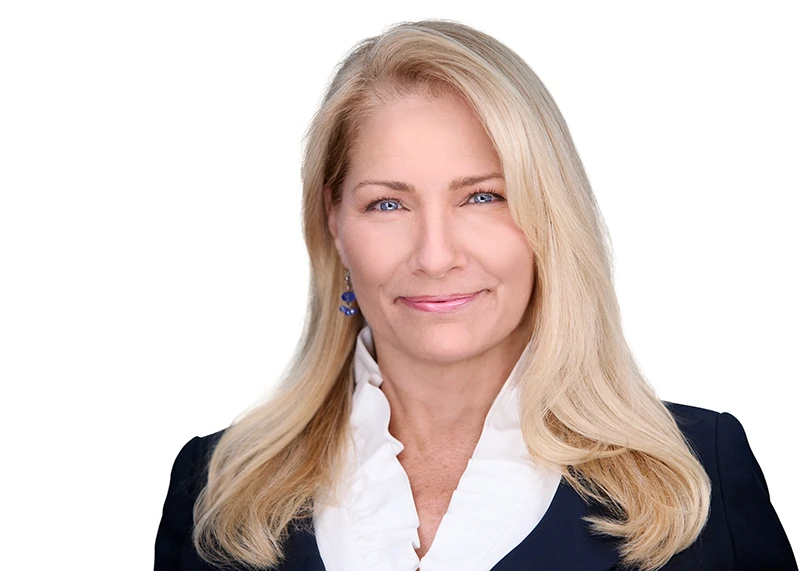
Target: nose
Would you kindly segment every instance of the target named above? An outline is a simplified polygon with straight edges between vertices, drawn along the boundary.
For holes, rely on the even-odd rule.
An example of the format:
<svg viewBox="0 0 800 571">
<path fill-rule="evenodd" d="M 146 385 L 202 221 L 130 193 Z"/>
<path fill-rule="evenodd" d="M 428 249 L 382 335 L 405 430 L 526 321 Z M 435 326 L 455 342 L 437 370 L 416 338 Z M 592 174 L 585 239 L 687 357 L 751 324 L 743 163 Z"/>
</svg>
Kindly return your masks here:
<svg viewBox="0 0 800 571">
<path fill-rule="evenodd" d="M 453 215 L 440 208 L 431 208 L 417 213 L 413 252 L 410 261 L 412 271 L 421 271 L 434 278 L 443 278 L 448 271 L 465 263 L 466 256 L 460 236 L 462 229 Z"/>
</svg>

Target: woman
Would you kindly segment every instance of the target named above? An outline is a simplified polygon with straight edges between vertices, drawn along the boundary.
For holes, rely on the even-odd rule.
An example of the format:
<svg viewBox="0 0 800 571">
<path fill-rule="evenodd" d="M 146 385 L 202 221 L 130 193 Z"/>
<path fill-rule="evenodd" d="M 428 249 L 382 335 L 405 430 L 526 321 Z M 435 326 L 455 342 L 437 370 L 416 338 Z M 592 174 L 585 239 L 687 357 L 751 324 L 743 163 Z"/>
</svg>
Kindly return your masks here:
<svg viewBox="0 0 800 571">
<path fill-rule="evenodd" d="M 638 371 L 622 333 L 603 226 L 586 177 L 564 121 L 545 87 L 518 56 L 492 38 L 454 22 L 429 21 L 399 25 L 358 45 L 342 63 L 309 130 L 303 167 L 305 236 L 312 264 L 310 315 L 298 352 L 278 394 L 221 433 L 190 441 L 177 457 L 156 543 L 156 569 L 260 568 L 337 570 L 542 569 L 607 569 L 624 565 L 637 569 L 797 569 L 791 549 L 768 497 L 765 481 L 738 421 L 730 415 L 660 401 Z"/>
</svg>

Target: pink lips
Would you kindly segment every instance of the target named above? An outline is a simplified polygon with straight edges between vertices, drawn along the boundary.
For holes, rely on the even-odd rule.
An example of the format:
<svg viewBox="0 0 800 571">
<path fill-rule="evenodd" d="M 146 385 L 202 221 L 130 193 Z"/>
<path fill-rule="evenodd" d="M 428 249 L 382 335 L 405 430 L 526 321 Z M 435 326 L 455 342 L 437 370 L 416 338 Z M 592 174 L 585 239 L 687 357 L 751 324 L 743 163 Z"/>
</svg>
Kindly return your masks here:
<svg viewBox="0 0 800 571">
<path fill-rule="evenodd" d="M 425 312 L 440 313 L 452 312 L 460 308 L 469 303 L 481 293 L 481 291 L 470 294 L 462 294 L 439 296 L 409 297 L 398 298 L 411 307 Z"/>
</svg>

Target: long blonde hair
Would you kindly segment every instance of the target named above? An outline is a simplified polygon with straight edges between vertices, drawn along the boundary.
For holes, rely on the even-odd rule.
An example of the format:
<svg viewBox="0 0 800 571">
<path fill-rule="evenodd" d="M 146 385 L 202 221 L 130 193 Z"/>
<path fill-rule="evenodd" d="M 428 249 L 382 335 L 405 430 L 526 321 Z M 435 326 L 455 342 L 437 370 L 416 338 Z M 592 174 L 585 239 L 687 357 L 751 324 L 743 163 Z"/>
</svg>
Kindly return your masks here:
<svg viewBox="0 0 800 571">
<path fill-rule="evenodd" d="M 357 45 L 339 67 L 308 130 L 302 174 L 305 239 L 311 261 L 311 284 L 307 323 L 299 347 L 275 397 L 244 415 L 225 431 L 210 460 L 207 484 L 195 506 L 194 544 L 205 559 L 217 562 L 241 562 L 262 567 L 272 566 L 282 558 L 281 544 L 292 524 L 312 515 L 313 501 L 332 488 L 343 466 L 353 385 L 352 357 L 357 333 L 364 323 L 362 318 L 345 318 L 336 310 L 344 272 L 326 223 L 323 187 L 331 187 L 336 202 L 360 122 L 380 103 L 410 92 L 455 92 L 464 97 L 482 122 L 501 160 L 512 216 L 526 235 L 534 252 L 536 279 L 529 316 L 534 348 L 521 373 L 521 413 L 523 434 L 534 463 L 559 470 L 580 495 L 602 502 L 613 516 L 589 518 L 593 530 L 619 538 L 622 561 L 643 570 L 655 570 L 697 538 L 708 516 L 710 489 L 709 477 L 691 451 L 669 411 L 641 375 L 624 338 L 613 283 L 607 235 L 581 162 L 564 120 L 545 86 L 519 56 L 488 35 L 448 20 L 401 23 Z"/>
</svg>

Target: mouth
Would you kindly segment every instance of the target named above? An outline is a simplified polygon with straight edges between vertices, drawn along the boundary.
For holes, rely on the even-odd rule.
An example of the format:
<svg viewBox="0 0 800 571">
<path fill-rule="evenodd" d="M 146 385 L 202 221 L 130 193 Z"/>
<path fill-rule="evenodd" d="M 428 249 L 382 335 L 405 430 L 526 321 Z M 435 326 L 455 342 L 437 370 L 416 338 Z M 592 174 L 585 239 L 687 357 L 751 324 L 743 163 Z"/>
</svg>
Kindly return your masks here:
<svg viewBox="0 0 800 571">
<path fill-rule="evenodd" d="M 477 298 L 484 290 L 475 292 L 443 295 L 429 296 L 399 297 L 398 299 L 408 306 L 414 309 L 426 312 L 435 313 L 445 313 L 457 310 L 467 305 Z"/>
</svg>

